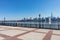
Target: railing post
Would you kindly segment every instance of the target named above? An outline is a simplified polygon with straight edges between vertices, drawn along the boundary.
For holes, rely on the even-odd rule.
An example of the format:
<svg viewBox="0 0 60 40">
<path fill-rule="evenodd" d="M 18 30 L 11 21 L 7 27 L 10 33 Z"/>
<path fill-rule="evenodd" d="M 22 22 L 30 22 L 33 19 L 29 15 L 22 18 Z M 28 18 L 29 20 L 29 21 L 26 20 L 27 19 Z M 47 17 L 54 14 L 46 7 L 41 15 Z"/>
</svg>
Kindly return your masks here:
<svg viewBox="0 0 60 40">
<path fill-rule="evenodd" d="M 16 20 L 16 25 L 18 28 L 18 22 Z"/>
<path fill-rule="evenodd" d="M 58 31 L 59 29 L 59 22 L 58 24 Z"/>
</svg>

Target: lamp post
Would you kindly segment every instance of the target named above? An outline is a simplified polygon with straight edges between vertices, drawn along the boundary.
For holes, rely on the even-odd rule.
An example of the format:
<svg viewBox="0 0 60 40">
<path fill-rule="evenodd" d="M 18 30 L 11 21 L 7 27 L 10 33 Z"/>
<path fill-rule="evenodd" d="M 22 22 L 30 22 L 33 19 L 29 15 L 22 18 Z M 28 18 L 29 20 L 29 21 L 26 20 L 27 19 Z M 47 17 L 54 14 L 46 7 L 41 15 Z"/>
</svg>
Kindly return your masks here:
<svg viewBox="0 0 60 40">
<path fill-rule="evenodd" d="M 18 28 L 18 21 L 16 19 L 16 25 Z"/>
<path fill-rule="evenodd" d="M 41 27 L 40 20 L 41 22 L 40 17 L 41 15 L 39 13 L 39 28 L 41 28 Z"/>
<path fill-rule="evenodd" d="M 6 18 L 4 16 L 4 26 L 5 24 L 5 20 Z"/>
</svg>

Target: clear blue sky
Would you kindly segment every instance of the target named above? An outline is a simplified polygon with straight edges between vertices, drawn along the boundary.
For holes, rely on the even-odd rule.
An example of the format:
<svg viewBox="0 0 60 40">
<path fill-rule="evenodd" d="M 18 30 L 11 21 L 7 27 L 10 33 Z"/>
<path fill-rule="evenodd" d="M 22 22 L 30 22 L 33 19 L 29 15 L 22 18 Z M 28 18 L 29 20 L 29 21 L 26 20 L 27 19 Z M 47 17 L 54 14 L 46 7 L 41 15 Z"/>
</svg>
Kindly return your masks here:
<svg viewBox="0 0 60 40">
<path fill-rule="evenodd" d="M 0 20 L 3 20 L 4 17 L 6 17 L 6 19 L 11 20 L 17 19 L 21 19 L 25 17 L 25 18 L 34 17 L 38 17 L 38 14 L 42 14 L 40 15 L 45 17 L 46 16 L 50 16 L 51 12 L 53 13 L 53 16 L 59 16 L 60 18 L 60 0 L 0 0 Z"/>
</svg>

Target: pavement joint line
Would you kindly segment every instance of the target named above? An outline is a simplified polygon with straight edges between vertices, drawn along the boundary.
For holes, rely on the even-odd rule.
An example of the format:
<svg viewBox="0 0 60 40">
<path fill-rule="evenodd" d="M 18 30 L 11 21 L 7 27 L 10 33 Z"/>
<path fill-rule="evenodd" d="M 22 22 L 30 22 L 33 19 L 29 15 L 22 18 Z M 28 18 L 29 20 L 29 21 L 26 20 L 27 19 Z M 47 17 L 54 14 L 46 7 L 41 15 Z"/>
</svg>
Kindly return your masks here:
<svg viewBox="0 0 60 40">
<path fill-rule="evenodd" d="M 34 31 L 32 32 L 41 33 L 46 34 L 46 32 L 42 32 Z"/>
<path fill-rule="evenodd" d="M 16 38 L 18 37 L 9 36 L 5 34 L 0 34 L 0 36 L 4 38 L 4 40 L 23 40 L 21 39 Z"/>
<path fill-rule="evenodd" d="M 19 30 L 23 31 L 27 31 L 29 30 L 18 29 L 11 29 L 7 28 L 9 29 L 0 30 L 1 31 L 12 30 Z"/>
<path fill-rule="evenodd" d="M 8 38 L 11 37 L 5 34 L 0 34 L 1 37 L 6 38 Z"/>
<path fill-rule="evenodd" d="M 45 36 L 43 39 L 44 40 L 50 40 L 52 35 L 53 31 L 49 31 Z"/>
<path fill-rule="evenodd" d="M 21 36 L 34 31 L 39 29 L 35 29 L 33 30 L 32 30 L 25 32 L 21 34 L 16 35 L 13 37 L 16 37 Z"/>
<path fill-rule="evenodd" d="M 23 29 L 11 28 L 4 28 L 4 30 L 0 30 L 1 31 L 12 30 L 17 30 L 28 31 L 28 30 Z"/>
<path fill-rule="evenodd" d="M 19 29 L 7 29 L 10 30 L 18 30 L 27 31 L 29 30 Z"/>
<path fill-rule="evenodd" d="M 19 39 L 14 37 L 11 37 L 3 40 L 21 40 L 23 39 Z"/>
</svg>

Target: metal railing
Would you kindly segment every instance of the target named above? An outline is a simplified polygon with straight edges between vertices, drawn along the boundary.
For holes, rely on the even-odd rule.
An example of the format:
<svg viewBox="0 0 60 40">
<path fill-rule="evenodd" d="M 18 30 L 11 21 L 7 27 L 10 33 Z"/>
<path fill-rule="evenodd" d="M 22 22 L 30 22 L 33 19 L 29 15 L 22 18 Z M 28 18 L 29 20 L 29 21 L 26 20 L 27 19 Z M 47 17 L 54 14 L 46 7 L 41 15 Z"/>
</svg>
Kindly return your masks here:
<svg viewBox="0 0 60 40">
<path fill-rule="evenodd" d="M 22 23 L 18 22 L 18 24 L 15 22 L 16 23 L 12 22 L 4 22 L 6 23 L 2 22 L 4 23 L 0 23 L 0 25 L 4 25 L 11 26 L 15 26 L 19 25 L 17 26 L 24 27 L 35 28 L 39 28 L 52 29 L 60 29 L 60 23 L 54 23 L 48 24 L 50 23 L 45 23 L 33 22 L 35 23 L 31 22 L 30 23 L 24 22 Z"/>
</svg>

